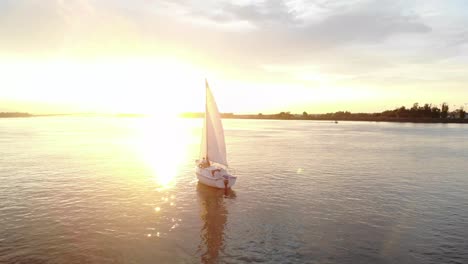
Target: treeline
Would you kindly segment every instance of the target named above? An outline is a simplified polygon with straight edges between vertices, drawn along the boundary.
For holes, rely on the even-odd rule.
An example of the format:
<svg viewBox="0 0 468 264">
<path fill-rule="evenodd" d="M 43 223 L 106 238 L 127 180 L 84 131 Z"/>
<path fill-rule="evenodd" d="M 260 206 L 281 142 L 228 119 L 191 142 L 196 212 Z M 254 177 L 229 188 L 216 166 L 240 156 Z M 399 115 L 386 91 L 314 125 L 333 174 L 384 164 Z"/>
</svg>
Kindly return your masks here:
<svg viewBox="0 0 468 264">
<path fill-rule="evenodd" d="M 236 116 L 233 118 L 254 118 L 263 119 L 308 120 L 338 120 L 361 121 L 384 121 L 407 122 L 449 122 L 468 123 L 467 115 L 464 107 L 460 107 L 457 109 L 451 111 L 448 104 L 444 103 L 440 106 L 429 104 L 425 104 L 421 106 L 418 103 L 414 103 L 412 107 L 408 108 L 404 106 L 391 110 L 375 113 L 352 113 L 348 111 L 339 111 L 334 113 L 318 114 L 308 114 L 306 111 L 301 114 L 293 114 L 290 112 L 282 112 L 270 115 L 265 115 L 261 113 L 255 116 L 251 115 Z"/>
<path fill-rule="evenodd" d="M 20 112 L 0 112 L 0 118 L 15 117 L 31 117 L 32 115 L 28 113 Z"/>
<path fill-rule="evenodd" d="M 381 113 L 382 116 L 400 118 L 443 118 L 441 119 L 448 118 L 454 118 L 465 119 L 466 113 L 463 106 L 453 111 L 448 111 L 450 110 L 448 104 L 444 103 L 441 106 L 441 108 L 430 104 L 425 104 L 420 107 L 418 103 L 414 103 L 412 107 L 408 109 L 403 106 L 399 108 L 393 110 L 385 111 Z"/>
<path fill-rule="evenodd" d="M 301 114 L 296 114 L 289 112 L 282 112 L 275 114 L 264 114 L 260 113 L 256 114 L 250 114 L 242 115 L 230 113 L 221 113 L 221 118 L 244 119 L 259 119 L 292 120 L 311 120 L 352 121 L 376 121 L 399 122 L 439 123 L 468 123 L 468 116 L 463 106 L 458 108 L 459 109 L 450 110 L 448 104 L 444 103 L 439 106 L 430 104 L 425 104 L 421 106 L 417 103 L 414 103 L 412 107 L 408 108 L 404 106 L 391 110 L 375 113 L 352 113 L 348 111 L 339 111 L 334 113 L 316 114 L 309 114 L 305 111 Z M 199 113 L 187 113 L 181 114 L 181 117 L 190 118 L 204 118 L 204 113 L 197 112 Z"/>
<path fill-rule="evenodd" d="M 422 107 L 418 103 L 414 103 L 412 107 L 408 108 L 404 106 L 391 110 L 387 110 L 379 113 L 353 113 L 340 111 L 340 112 L 324 114 L 323 116 L 326 117 L 345 120 L 351 118 L 363 118 L 400 119 L 419 120 L 423 120 L 434 119 L 434 121 L 438 121 L 442 119 L 458 119 L 465 120 L 466 116 L 467 116 L 463 106 L 450 112 L 449 104 L 443 103 L 440 107 L 430 104 L 425 103 Z"/>
</svg>

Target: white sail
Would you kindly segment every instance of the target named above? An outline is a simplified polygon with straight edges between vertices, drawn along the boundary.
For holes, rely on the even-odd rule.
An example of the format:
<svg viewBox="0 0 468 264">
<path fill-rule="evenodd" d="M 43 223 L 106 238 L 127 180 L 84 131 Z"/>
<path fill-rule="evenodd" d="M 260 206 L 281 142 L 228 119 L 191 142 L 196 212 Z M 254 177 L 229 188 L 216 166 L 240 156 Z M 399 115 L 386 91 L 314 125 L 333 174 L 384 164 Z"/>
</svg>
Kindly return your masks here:
<svg viewBox="0 0 468 264">
<path fill-rule="evenodd" d="M 215 101 L 208 84 L 206 80 L 206 105 L 204 125 L 203 129 L 202 138 L 200 158 L 208 158 L 209 161 L 217 163 L 222 165 L 227 166 L 226 149 L 223 128 L 219 111 Z"/>
</svg>

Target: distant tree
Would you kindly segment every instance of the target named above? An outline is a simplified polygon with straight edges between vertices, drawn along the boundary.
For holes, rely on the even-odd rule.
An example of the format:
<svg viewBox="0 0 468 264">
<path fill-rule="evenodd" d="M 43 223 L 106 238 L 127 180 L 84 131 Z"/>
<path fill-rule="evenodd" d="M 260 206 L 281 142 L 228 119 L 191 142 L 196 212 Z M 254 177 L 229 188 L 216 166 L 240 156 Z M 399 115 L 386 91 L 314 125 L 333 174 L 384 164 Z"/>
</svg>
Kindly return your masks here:
<svg viewBox="0 0 468 264">
<path fill-rule="evenodd" d="M 263 114 L 261 113 L 259 113 L 258 116 L 263 116 Z"/>
<path fill-rule="evenodd" d="M 422 109 L 423 109 L 423 117 L 426 118 L 431 117 L 431 105 L 426 103 L 426 105 L 425 103 Z"/>
<path fill-rule="evenodd" d="M 304 116 L 302 117 L 307 117 L 308 115 L 308 114 L 305 110 L 302 115 Z"/>
<path fill-rule="evenodd" d="M 414 103 L 412 107 L 411 107 L 409 112 L 410 116 L 414 118 L 418 117 L 419 104 L 417 102 L 415 103 Z"/>
<path fill-rule="evenodd" d="M 441 114 L 441 110 L 436 106 L 433 106 L 431 109 L 431 117 L 434 118 L 440 118 Z"/>
<path fill-rule="evenodd" d="M 462 105 L 458 111 L 459 115 L 460 120 L 461 119 L 465 119 L 466 115 L 466 113 L 463 106 Z"/>
<path fill-rule="evenodd" d="M 441 118 L 447 118 L 448 116 L 449 107 L 447 103 L 443 103 L 441 107 Z"/>
<path fill-rule="evenodd" d="M 290 119 L 292 116 L 293 115 L 289 112 L 281 112 L 275 116 L 279 117 L 277 118 L 286 119 Z"/>
<path fill-rule="evenodd" d="M 387 111 L 383 112 L 386 113 L 385 116 L 390 117 L 404 118 L 408 117 L 408 110 L 404 107 L 406 106 L 401 106 L 401 107 L 392 111 Z"/>
</svg>

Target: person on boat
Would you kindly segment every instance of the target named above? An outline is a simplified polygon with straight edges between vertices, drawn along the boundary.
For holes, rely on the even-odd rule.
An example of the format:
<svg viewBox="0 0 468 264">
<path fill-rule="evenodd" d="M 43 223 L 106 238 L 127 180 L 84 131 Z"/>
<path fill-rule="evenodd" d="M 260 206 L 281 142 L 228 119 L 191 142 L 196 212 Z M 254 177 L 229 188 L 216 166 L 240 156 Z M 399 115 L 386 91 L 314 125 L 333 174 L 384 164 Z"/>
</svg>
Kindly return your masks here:
<svg viewBox="0 0 468 264">
<path fill-rule="evenodd" d="M 218 175 L 221 171 L 221 169 L 215 169 L 211 171 L 213 177 L 218 176 Z"/>
<path fill-rule="evenodd" d="M 209 161 L 203 157 L 203 159 L 200 165 L 202 169 L 203 168 L 209 167 Z"/>
</svg>

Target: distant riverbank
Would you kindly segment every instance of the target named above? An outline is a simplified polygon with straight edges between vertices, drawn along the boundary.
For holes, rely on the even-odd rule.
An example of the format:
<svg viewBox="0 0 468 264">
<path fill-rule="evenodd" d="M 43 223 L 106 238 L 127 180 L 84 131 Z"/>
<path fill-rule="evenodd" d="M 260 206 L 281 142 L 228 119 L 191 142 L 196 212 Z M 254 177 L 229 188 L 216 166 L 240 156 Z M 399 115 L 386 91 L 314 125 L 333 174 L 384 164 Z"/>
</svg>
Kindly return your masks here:
<svg viewBox="0 0 468 264">
<path fill-rule="evenodd" d="M 114 114 L 92 113 L 78 113 L 56 114 L 34 114 L 22 112 L 0 112 L 0 118 L 16 118 L 37 117 L 64 117 L 68 116 L 73 117 L 98 117 L 96 116 L 103 117 L 142 117 L 149 116 L 144 114 L 122 113 Z"/>
<path fill-rule="evenodd" d="M 381 117 L 375 117 L 370 116 L 366 117 L 353 116 L 345 117 L 337 117 L 329 116 L 326 114 L 309 115 L 305 116 L 299 115 L 283 116 L 274 114 L 270 115 L 240 115 L 229 113 L 223 113 L 221 115 L 223 119 L 249 119 L 272 120 L 304 120 L 327 121 L 354 121 L 377 122 L 400 122 L 423 123 L 468 123 L 468 119 L 442 118 L 403 118 Z M 186 113 L 181 115 L 181 117 L 186 118 L 203 118 L 205 114 L 201 113 Z"/>
<path fill-rule="evenodd" d="M 319 117 L 321 116 L 313 117 L 302 117 L 282 118 L 265 116 L 261 117 L 253 117 L 246 115 L 234 115 L 230 117 L 225 117 L 223 118 L 246 119 L 259 119 L 282 120 L 304 120 L 327 121 L 355 121 L 378 122 L 399 122 L 422 123 L 468 123 L 468 119 L 450 119 L 444 118 L 446 119 L 438 118 L 393 118 L 383 117 L 363 118 L 355 117 L 343 118 L 339 118 Z"/>
<path fill-rule="evenodd" d="M 283 120 L 305 120 L 328 121 L 356 121 L 379 122 L 400 122 L 423 123 L 468 123 L 468 116 L 462 106 L 457 109 L 449 111 L 449 105 L 444 103 L 439 106 L 428 104 L 421 106 L 415 102 L 411 108 L 407 108 L 404 106 L 392 110 L 388 110 L 378 113 L 353 113 L 346 111 L 339 111 L 334 113 L 316 114 L 309 114 L 305 111 L 301 114 L 297 114 L 289 112 L 282 112 L 275 114 L 247 114 L 221 113 L 222 118 L 227 119 L 250 119 Z M 96 116 L 113 117 L 132 118 L 150 116 L 145 114 L 125 113 L 109 114 L 87 113 L 57 114 L 44 114 L 38 115 L 22 112 L 0 112 L 0 118 L 5 117 L 32 117 L 55 116 L 70 116 L 91 117 Z M 203 118 L 205 114 L 201 112 L 182 113 L 178 116 L 185 118 Z"/>
<path fill-rule="evenodd" d="M 0 118 L 10 118 L 27 117 L 32 117 L 33 115 L 28 113 L 18 112 L 0 112 Z"/>
<path fill-rule="evenodd" d="M 260 113 L 255 115 L 251 114 L 240 115 L 232 113 L 227 113 L 221 114 L 223 118 L 242 119 L 257 119 L 280 120 L 310 120 L 345 121 L 356 121 L 379 122 L 401 122 L 424 123 L 468 123 L 468 119 L 463 106 L 457 109 L 450 111 L 447 103 L 442 103 L 439 108 L 437 105 L 425 104 L 421 106 L 415 102 L 411 108 L 407 108 L 402 106 L 393 110 L 388 110 L 378 113 L 352 113 L 348 111 L 339 111 L 334 113 L 316 114 L 309 114 L 305 111 L 301 114 L 296 114 L 289 112 L 282 112 L 275 114 L 264 114 Z M 191 118 L 199 118 L 204 116 L 204 113 L 186 113 L 181 115 L 182 117 Z"/>
<path fill-rule="evenodd" d="M 344 121 L 380 122 L 392 122 L 425 123 L 468 123 L 468 119 L 452 118 L 451 117 L 445 118 L 415 118 L 405 117 L 401 118 L 397 117 L 370 116 L 355 116 L 351 115 L 346 117 L 337 117 L 326 114 L 319 114 L 303 116 L 304 115 L 297 115 L 283 116 L 275 114 L 267 115 L 243 115 L 228 113 L 222 113 L 221 115 L 223 119 L 245 119 L 268 120 L 300 120 L 323 121 L 331 121 L 335 122 Z M 149 115 L 139 114 L 64 114 L 36 115 L 27 113 L 0 113 L 0 118 L 21 118 L 38 117 L 67 116 L 94 117 L 99 116 L 125 118 L 133 118 L 146 117 Z M 203 118 L 205 113 L 184 113 L 179 116 L 183 118 Z"/>
</svg>

